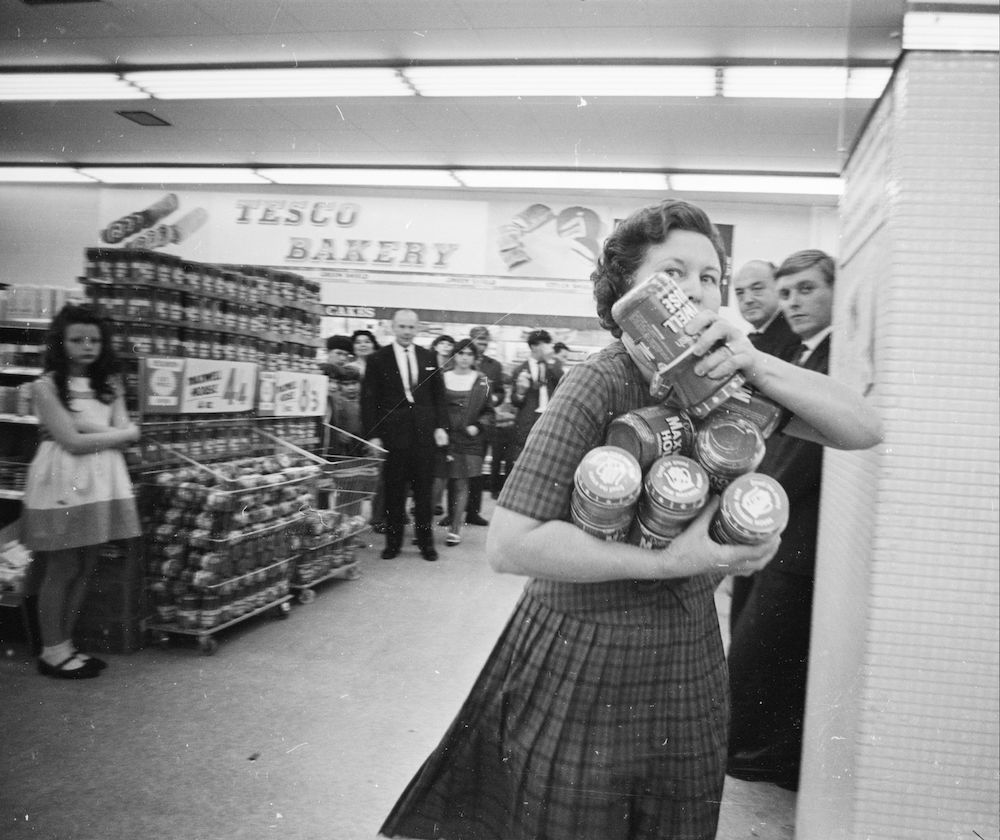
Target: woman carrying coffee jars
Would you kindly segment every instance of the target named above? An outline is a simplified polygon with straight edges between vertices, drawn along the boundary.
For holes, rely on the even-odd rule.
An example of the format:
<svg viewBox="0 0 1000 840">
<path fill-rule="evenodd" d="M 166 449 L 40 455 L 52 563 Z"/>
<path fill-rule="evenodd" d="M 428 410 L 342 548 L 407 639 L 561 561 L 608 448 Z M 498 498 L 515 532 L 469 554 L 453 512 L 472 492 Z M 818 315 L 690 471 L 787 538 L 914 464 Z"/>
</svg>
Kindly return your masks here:
<svg viewBox="0 0 1000 840">
<path fill-rule="evenodd" d="M 569 371 L 529 439 L 498 501 L 487 538 L 487 554 L 495 570 L 529 577 L 516 609 L 450 729 L 408 786 L 381 829 L 387 837 L 594 840 L 676 837 L 714 839 L 725 772 L 728 710 L 727 674 L 713 592 L 725 574 L 750 574 L 764 567 L 779 546 L 777 537 L 755 546 L 717 544 L 707 530 L 718 503 L 714 499 L 668 547 L 658 551 L 597 538 L 570 523 L 570 504 L 576 468 L 587 452 L 603 444 L 611 419 L 654 402 L 647 380 L 619 340 Z M 841 448 L 866 448 L 880 441 L 880 420 L 862 398 L 829 379 L 757 352 L 738 328 L 717 317 L 725 252 L 715 228 L 700 208 L 671 200 L 633 213 L 608 236 L 592 278 L 599 319 L 619 339 L 622 333 L 611 314 L 613 303 L 655 271 L 671 276 L 699 311 L 684 328 L 692 337 L 698 375 L 724 380 L 736 372 L 793 415 L 784 429 Z"/>
</svg>

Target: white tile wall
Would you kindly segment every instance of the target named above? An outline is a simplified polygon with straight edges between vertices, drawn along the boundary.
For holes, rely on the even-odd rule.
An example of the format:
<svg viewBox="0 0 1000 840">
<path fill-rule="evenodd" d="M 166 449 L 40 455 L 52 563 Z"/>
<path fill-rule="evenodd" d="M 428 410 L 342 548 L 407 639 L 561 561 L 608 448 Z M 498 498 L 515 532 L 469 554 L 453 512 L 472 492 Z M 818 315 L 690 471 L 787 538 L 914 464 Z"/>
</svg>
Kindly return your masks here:
<svg viewBox="0 0 1000 840">
<path fill-rule="evenodd" d="M 883 411 L 885 445 L 865 453 L 827 453 L 804 765 L 795 837 L 879 840 L 998 837 L 1000 760 L 998 661 L 1000 657 L 1000 530 L 998 526 L 1000 439 L 997 384 L 1000 367 L 1000 285 L 998 127 L 998 55 L 910 53 L 903 56 L 891 86 L 847 165 L 843 215 L 842 266 L 838 281 L 833 373 L 873 381 L 872 397 Z"/>
</svg>

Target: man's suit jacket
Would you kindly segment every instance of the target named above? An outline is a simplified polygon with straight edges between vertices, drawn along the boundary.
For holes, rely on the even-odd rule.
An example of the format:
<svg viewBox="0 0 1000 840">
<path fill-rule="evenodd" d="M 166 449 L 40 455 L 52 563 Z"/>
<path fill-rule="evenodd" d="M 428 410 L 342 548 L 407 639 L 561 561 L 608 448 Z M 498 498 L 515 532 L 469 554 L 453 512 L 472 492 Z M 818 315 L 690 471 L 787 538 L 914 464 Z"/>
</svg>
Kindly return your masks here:
<svg viewBox="0 0 1000 840">
<path fill-rule="evenodd" d="M 787 361 L 793 361 L 801 342 L 798 336 L 792 330 L 782 312 L 779 311 L 774 319 L 762 333 L 751 332 L 749 336 L 750 340 L 757 349 Z"/>
<path fill-rule="evenodd" d="M 812 578 L 814 572 L 819 513 L 820 489 L 822 475 L 823 445 L 778 433 L 768 439 L 766 455 L 757 470 L 778 480 L 789 497 L 789 523 L 783 534 L 779 551 L 767 568 Z M 828 370 L 830 339 L 828 335 L 801 366 L 825 374 Z"/>
<path fill-rule="evenodd" d="M 522 370 L 531 373 L 529 362 L 526 360 L 517 367 L 512 374 L 515 385 L 511 397 L 511 402 L 517 409 L 514 430 L 514 438 L 517 446 L 523 446 L 531 429 L 540 416 L 538 411 L 540 392 L 540 383 L 533 382 L 527 391 L 520 395 L 517 392 L 516 382 Z M 553 396 L 556 388 L 563 375 L 563 369 L 561 364 L 557 359 L 545 363 L 545 379 L 550 400 Z"/>
<path fill-rule="evenodd" d="M 490 394 L 491 402 L 494 407 L 504 400 L 503 367 L 499 361 L 486 355 L 479 356 L 477 367 L 480 372 L 485 375 L 490 386 Z"/>
<path fill-rule="evenodd" d="M 443 380 L 437 366 L 436 355 L 431 351 L 413 344 L 420 382 L 412 389 L 414 403 L 408 403 L 392 343 L 369 356 L 361 392 L 362 424 L 366 438 L 380 438 L 385 448 L 390 450 L 416 446 L 434 447 L 433 431 L 437 428 L 448 429 L 448 417 Z"/>
</svg>

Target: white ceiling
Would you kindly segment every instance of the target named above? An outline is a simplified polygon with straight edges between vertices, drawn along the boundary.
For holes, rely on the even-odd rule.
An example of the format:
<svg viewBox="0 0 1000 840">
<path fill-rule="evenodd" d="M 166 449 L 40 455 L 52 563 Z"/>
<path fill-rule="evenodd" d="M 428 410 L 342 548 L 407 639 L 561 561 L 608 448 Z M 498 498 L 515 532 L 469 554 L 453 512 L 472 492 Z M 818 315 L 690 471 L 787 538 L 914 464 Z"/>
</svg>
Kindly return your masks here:
<svg viewBox="0 0 1000 840">
<path fill-rule="evenodd" d="M 866 101 L 590 97 L 537 98 L 273 99 L 104 102 L 0 103 L 0 163 L 164 163 L 316 165 L 570 167 L 838 173 L 872 104 Z M 341 62 L 381 63 L 546 60 L 668 60 L 725 63 L 772 60 L 891 65 L 898 55 L 905 0 L 361 0 L 127 0 L 30 6 L 18 0 L 0 0 L 0 68 L 115 68 L 262 63 Z M 123 109 L 147 109 L 171 123 L 170 127 L 142 128 L 114 113 Z"/>
</svg>

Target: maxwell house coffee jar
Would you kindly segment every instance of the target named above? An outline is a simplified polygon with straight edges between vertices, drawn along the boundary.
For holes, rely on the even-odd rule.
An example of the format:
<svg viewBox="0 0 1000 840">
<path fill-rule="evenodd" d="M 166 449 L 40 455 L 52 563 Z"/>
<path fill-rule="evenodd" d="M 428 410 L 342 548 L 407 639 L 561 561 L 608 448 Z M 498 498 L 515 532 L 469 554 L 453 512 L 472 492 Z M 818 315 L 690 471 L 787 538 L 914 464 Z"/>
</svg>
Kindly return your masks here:
<svg viewBox="0 0 1000 840">
<path fill-rule="evenodd" d="M 694 457 L 703 466 L 709 477 L 711 489 L 720 494 L 734 478 L 754 470 L 760 463 L 765 453 L 765 443 L 760 430 L 747 419 L 716 411 L 703 423 L 696 433 L 693 450 Z"/>
<path fill-rule="evenodd" d="M 658 272 L 638 284 L 612 306 L 612 316 L 630 340 L 623 342 L 635 362 L 651 379 L 650 392 L 655 398 L 664 400 L 668 398 L 698 418 L 703 418 L 742 387 L 745 381 L 738 372 L 724 380 L 715 380 L 695 374 L 694 368 L 699 358 L 691 352 L 695 337 L 686 334 L 683 327 L 699 312 L 678 285 L 664 273 Z"/>
<path fill-rule="evenodd" d="M 761 394 L 753 387 L 746 385 L 735 394 L 719 406 L 716 411 L 743 417 L 753 423 L 758 428 L 765 439 L 769 437 L 777 427 L 782 417 L 783 410 L 780 406 Z"/>
<path fill-rule="evenodd" d="M 644 473 L 659 457 L 676 454 L 690 455 L 694 437 L 694 425 L 685 412 L 673 406 L 657 405 L 631 411 L 612 420 L 607 431 L 606 443 L 624 449 L 635 457 Z"/>
<path fill-rule="evenodd" d="M 592 535 L 605 540 L 620 541 L 626 539 L 642 486 L 642 474 L 636 459 L 626 451 L 614 446 L 600 446 L 588 452 L 577 467 L 570 507 L 571 519 L 579 527 Z"/>
<path fill-rule="evenodd" d="M 758 544 L 783 531 L 788 521 L 788 498 L 780 483 L 768 476 L 758 473 L 748 473 L 733 480 L 722 494 L 719 507 L 709 527 L 709 535 L 716 542 L 723 544 Z"/>
<path fill-rule="evenodd" d="M 650 467 L 643 480 L 643 493 L 638 504 L 637 515 L 630 533 L 629 542 L 644 548 L 665 549 L 670 543 L 702 509 L 707 501 L 710 489 L 708 476 L 703 468 L 692 459 L 681 455 L 669 455 L 660 458 Z"/>
</svg>

